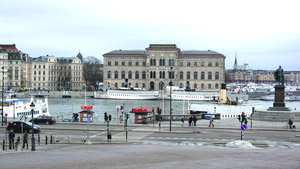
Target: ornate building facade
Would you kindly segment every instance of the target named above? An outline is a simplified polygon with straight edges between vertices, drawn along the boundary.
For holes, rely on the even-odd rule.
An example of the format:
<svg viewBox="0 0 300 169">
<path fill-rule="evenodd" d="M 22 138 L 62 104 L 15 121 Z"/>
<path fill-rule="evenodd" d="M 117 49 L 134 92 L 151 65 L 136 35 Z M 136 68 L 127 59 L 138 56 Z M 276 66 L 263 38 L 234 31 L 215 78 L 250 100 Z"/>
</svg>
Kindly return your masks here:
<svg viewBox="0 0 300 169">
<path fill-rule="evenodd" d="M 23 53 L 17 49 L 15 44 L 0 44 L 0 54 L 1 72 L 4 71 L 4 81 L 5 89 L 10 89 L 14 90 L 20 87 L 22 87 L 26 86 L 26 78 L 27 80 L 26 73 L 26 66 L 27 54 Z M 2 81 L 3 72 L 0 76 Z"/>
<path fill-rule="evenodd" d="M 83 65 L 80 58 L 76 57 L 71 57 L 69 58 L 65 57 L 45 56 L 41 56 L 37 58 L 32 58 L 31 62 L 29 63 L 31 68 L 29 77 L 31 83 L 29 85 L 31 89 L 36 90 L 81 90 L 83 83 Z"/>
<path fill-rule="evenodd" d="M 104 59 L 104 76 L 103 80 L 105 89 L 115 89 L 127 86 L 127 87 L 140 88 L 147 90 L 158 90 L 161 88 L 166 89 L 172 78 L 173 85 L 182 88 L 187 88 L 198 91 L 219 91 L 221 87 L 221 83 L 225 83 L 225 56 L 212 50 L 203 51 L 197 50 L 182 51 L 174 44 L 150 44 L 150 46 L 144 50 L 114 50 L 103 55 Z"/>
</svg>

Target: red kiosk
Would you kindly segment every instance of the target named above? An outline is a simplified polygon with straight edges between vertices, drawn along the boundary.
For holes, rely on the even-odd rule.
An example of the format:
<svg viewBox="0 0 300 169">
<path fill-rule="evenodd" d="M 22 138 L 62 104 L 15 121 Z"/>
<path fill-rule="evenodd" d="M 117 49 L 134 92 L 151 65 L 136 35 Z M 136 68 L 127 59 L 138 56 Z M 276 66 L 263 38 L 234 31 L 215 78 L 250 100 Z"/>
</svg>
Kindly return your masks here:
<svg viewBox="0 0 300 169">
<path fill-rule="evenodd" d="M 135 115 L 135 124 L 146 124 L 148 120 L 147 117 L 148 119 L 148 113 L 152 113 L 152 110 L 150 109 L 137 108 L 133 108 L 131 112 L 132 113 L 136 114 Z"/>
</svg>

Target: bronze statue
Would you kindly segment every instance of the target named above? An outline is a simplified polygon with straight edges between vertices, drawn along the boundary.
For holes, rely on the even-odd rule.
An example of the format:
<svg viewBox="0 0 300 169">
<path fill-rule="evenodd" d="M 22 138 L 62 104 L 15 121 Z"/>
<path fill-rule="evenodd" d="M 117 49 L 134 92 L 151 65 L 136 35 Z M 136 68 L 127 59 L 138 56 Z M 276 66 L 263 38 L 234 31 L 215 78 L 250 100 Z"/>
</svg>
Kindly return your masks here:
<svg viewBox="0 0 300 169">
<path fill-rule="evenodd" d="M 284 75 L 283 70 L 280 65 L 279 68 L 274 72 L 274 76 L 275 80 L 279 82 L 280 85 L 284 85 Z"/>
</svg>

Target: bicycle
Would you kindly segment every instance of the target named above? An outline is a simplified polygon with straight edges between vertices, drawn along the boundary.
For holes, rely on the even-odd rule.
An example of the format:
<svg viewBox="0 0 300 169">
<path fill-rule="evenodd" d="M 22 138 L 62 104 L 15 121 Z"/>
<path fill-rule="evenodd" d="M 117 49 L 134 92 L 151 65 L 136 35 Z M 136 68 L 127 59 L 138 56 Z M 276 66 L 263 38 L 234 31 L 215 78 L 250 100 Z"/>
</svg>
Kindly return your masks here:
<svg viewBox="0 0 300 169">
<path fill-rule="evenodd" d="M 283 129 L 287 130 L 288 128 L 289 130 L 289 125 L 287 124 L 283 126 Z"/>
<path fill-rule="evenodd" d="M 290 129 L 289 125 L 290 124 L 287 124 L 283 126 L 283 129 L 288 130 L 286 129 Z M 291 127 L 293 127 L 291 129 L 296 129 L 296 125 L 292 125 Z"/>
</svg>

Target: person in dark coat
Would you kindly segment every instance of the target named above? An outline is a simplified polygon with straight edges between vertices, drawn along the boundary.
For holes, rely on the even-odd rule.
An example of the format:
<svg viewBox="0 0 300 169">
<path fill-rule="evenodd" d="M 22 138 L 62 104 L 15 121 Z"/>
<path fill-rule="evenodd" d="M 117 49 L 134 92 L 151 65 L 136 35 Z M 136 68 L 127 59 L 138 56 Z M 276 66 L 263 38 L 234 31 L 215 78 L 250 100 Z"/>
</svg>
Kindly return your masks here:
<svg viewBox="0 0 300 169">
<path fill-rule="evenodd" d="M 184 117 L 183 115 L 181 119 L 182 125 L 183 127 L 184 124 Z"/>
<path fill-rule="evenodd" d="M 13 130 L 10 130 L 9 135 L 9 149 L 14 149 L 14 142 L 15 134 Z"/>
<path fill-rule="evenodd" d="M 191 115 L 188 120 L 189 124 L 190 127 L 191 125 L 193 120 Z"/>
<path fill-rule="evenodd" d="M 195 126 L 196 126 L 197 119 L 196 116 L 193 116 L 194 127 Z"/>
<path fill-rule="evenodd" d="M 289 124 L 290 129 L 292 129 L 293 121 L 289 118 L 288 124 Z"/>
<path fill-rule="evenodd" d="M 23 137 L 23 148 L 25 148 L 25 143 L 26 145 L 28 150 L 28 134 L 26 130 Z"/>
</svg>

